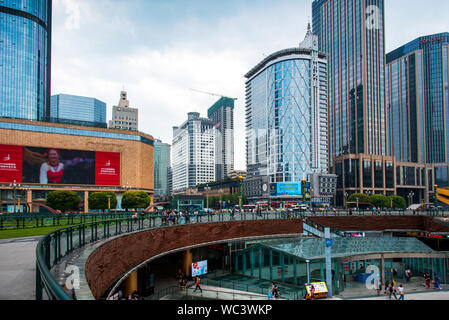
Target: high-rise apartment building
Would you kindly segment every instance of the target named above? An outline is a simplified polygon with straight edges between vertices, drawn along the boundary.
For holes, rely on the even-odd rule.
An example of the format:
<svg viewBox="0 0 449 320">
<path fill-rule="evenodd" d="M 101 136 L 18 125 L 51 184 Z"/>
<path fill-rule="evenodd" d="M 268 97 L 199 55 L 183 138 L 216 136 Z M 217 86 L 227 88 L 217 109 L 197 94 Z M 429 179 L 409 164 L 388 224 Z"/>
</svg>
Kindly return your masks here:
<svg viewBox="0 0 449 320">
<path fill-rule="evenodd" d="M 127 91 L 121 91 L 120 98 L 118 106 L 113 106 L 113 110 L 112 119 L 109 123 L 109 127 L 112 128 L 125 130 L 138 131 L 138 109 L 130 107 L 129 99 L 128 101 L 127 96 Z"/>
<path fill-rule="evenodd" d="M 234 168 L 234 99 L 222 97 L 212 106 L 208 110 L 208 118 L 212 120 L 215 124 L 216 131 L 217 135 L 216 140 L 216 181 L 226 178 Z"/>
<path fill-rule="evenodd" d="M 82 125 L 103 127 L 107 127 L 106 116 L 106 103 L 94 98 L 63 94 L 60 94 L 51 96 L 51 107 L 50 120 L 53 122 L 63 122 Z"/>
<path fill-rule="evenodd" d="M 174 194 L 185 191 L 186 189 L 197 186 L 199 184 L 207 183 L 215 180 L 215 145 L 216 131 L 215 124 L 212 120 L 205 118 L 201 118 L 199 113 L 193 112 L 188 113 L 188 120 L 178 127 L 173 127 L 172 158 L 172 186 Z"/>
<path fill-rule="evenodd" d="M 325 54 L 318 51 L 317 37 L 312 34 L 310 26 L 306 38 L 298 47 L 275 52 L 267 57 L 246 74 L 246 136 L 247 158 L 247 177 L 269 176 L 271 183 L 281 183 L 300 182 L 312 173 L 328 173 L 327 126 L 328 121 L 327 106 L 327 63 Z"/>
<path fill-rule="evenodd" d="M 0 5 L 0 117 L 14 118 L 28 120 L 46 120 L 50 113 L 50 77 L 51 55 L 51 36 L 52 0 L 1 0 Z"/>
<path fill-rule="evenodd" d="M 161 141 L 156 139 L 154 142 L 154 197 L 165 197 L 169 195 L 169 187 L 170 161 L 170 152 L 171 146 Z"/>
</svg>

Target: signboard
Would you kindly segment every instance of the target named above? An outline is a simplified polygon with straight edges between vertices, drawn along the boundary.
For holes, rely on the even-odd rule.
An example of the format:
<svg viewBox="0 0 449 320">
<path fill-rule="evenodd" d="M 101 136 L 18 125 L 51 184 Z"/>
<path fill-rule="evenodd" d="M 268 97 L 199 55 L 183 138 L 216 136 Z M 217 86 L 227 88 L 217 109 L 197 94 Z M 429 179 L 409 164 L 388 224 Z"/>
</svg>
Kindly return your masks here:
<svg viewBox="0 0 449 320">
<path fill-rule="evenodd" d="M 301 196 L 302 194 L 301 187 L 301 183 L 299 182 L 297 183 L 272 183 L 270 186 L 270 196 L 274 197 L 287 196 Z"/>
<path fill-rule="evenodd" d="M 0 182 L 7 183 L 15 181 L 21 183 L 50 184 L 85 185 L 95 185 L 120 186 L 120 153 L 98 152 L 93 151 L 75 150 L 53 148 L 29 147 L 5 145 L 0 145 Z"/>
<path fill-rule="evenodd" d="M 328 289 L 326 283 L 324 282 L 317 282 L 315 283 L 305 284 L 306 292 L 306 299 L 309 300 L 310 300 L 311 296 L 311 292 L 310 291 L 313 284 L 314 289 L 315 289 L 314 293 L 314 297 L 315 299 L 326 298 L 328 293 Z"/>
<path fill-rule="evenodd" d="M 201 261 L 192 263 L 192 277 L 199 276 L 206 274 L 207 274 L 207 260 L 203 260 L 205 261 Z"/>
</svg>

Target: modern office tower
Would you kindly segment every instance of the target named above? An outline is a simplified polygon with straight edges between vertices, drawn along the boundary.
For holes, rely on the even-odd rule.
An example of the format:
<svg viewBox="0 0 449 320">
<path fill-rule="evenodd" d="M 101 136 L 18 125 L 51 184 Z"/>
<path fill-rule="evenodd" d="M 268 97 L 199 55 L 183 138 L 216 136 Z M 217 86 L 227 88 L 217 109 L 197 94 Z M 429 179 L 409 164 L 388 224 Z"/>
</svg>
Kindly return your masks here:
<svg viewBox="0 0 449 320">
<path fill-rule="evenodd" d="M 201 118 L 199 113 L 192 112 L 188 114 L 188 120 L 178 127 L 173 127 L 172 160 L 172 173 L 173 192 L 174 194 L 185 191 L 188 188 L 194 187 L 200 184 L 207 183 L 215 180 L 215 145 L 216 131 L 215 124 L 212 120 L 205 118 Z"/>
<path fill-rule="evenodd" d="M 448 68 L 449 33 L 441 33 L 418 38 L 387 54 L 386 60 L 387 64 L 386 76 L 387 90 L 387 121 L 390 121 L 387 143 L 390 152 L 395 156 L 397 161 L 427 163 L 440 163 L 449 162 L 449 94 L 448 81 L 449 77 Z"/>
<path fill-rule="evenodd" d="M 59 122 L 68 123 L 91 126 L 107 127 L 106 116 L 106 103 L 94 98 L 63 94 L 60 94 L 51 96 L 51 105 L 50 122 Z"/>
<path fill-rule="evenodd" d="M 156 198 L 169 196 L 168 195 L 169 192 L 168 179 L 170 164 L 170 152 L 171 146 L 161 141 L 156 139 L 154 143 L 154 195 Z"/>
<path fill-rule="evenodd" d="M 433 199 L 434 186 L 449 186 L 449 94 L 448 81 L 449 77 L 448 68 L 449 33 L 441 33 L 418 38 L 387 54 L 386 59 L 386 88 L 387 110 L 386 120 L 389 125 L 387 132 L 387 149 L 396 159 L 396 173 L 398 185 L 413 185 L 420 186 L 412 192 L 428 202 Z"/>
<path fill-rule="evenodd" d="M 234 168 L 234 99 L 222 97 L 212 106 L 208 110 L 208 118 L 214 122 L 217 130 L 216 145 L 216 181 L 226 178 Z"/>
<path fill-rule="evenodd" d="M 14 118 L 34 121 L 39 120 L 44 120 L 50 115 L 50 77 L 51 55 L 51 36 L 52 0 L 37 0 L 33 1 L 23 0 L 2 0 L 0 4 L 0 117 Z"/>
<path fill-rule="evenodd" d="M 312 5 L 313 32 L 319 36 L 319 50 L 325 52 L 328 58 L 329 112 L 329 141 L 331 173 L 338 174 L 337 197 L 337 204 L 342 206 L 344 194 L 358 192 L 395 194 L 394 169 L 394 158 L 389 155 L 386 148 L 386 132 L 385 75 L 384 0 L 357 0 L 349 1 L 327 0 L 315 0 Z"/>
<path fill-rule="evenodd" d="M 138 109 L 130 107 L 129 99 L 128 101 L 127 96 L 127 91 L 121 91 L 120 98 L 118 106 L 113 106 L 113 110 L 112 119 L 109 123 L 109 127 L 112 128 L 126 130 L 138 131 Z"/>
<path fill-rule="evenodd" d="M 275 52 L 267 57 L 246 74 L 246 137 L 247 159 L 247 178 L 262 176 L 270 176 L 270 183 L 296 183 L 306 179 L 309 173 L 328 173 L 327 126 L 327 70 L 325 54 L 317 51 L 317 38 L 312 34 L 309 26 L 306 38 L 298 47 Z"/>
</svg>

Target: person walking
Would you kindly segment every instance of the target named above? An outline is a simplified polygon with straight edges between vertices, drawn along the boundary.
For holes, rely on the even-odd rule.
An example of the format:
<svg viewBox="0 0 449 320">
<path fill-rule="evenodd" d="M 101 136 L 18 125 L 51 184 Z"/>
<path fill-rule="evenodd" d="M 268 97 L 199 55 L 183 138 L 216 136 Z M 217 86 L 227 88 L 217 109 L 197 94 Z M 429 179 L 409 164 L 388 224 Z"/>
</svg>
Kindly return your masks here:
<svg viewBox="0 0 449 320">
<path fill-rule="evenodd" d="M 392 284 L 394 283 L 390 283 L 389 288 L 389 298 L 390 300 L 393 294 L 396 300 L 398 299 L 396 295 L 396 289 L 394 285 Z"/>
<path fill-rule="evenodd" d="M 382 289 L 382 283 L 381 278 L 378 278 L 377 283 L 377 295 L 380 296 L 380 293 Z"/>
<path fill-rule="evenodd" d="M 385 287 L 384 294 L 386 296 L 388 295 L 389 287 L 389 283 L 388 279 L 385 283 Z"/>
<path fill-rule="evenodd" d="M 424 276 L 425 280 L 426 287 L 429 289 L 432 287 L 430 287 L 431 279 L 430 275 L 426 273 Z"/>
<path fill-rule="evenodd" d="M 403 300 L 404 302 L 404 289 L 403 284 L 400 284 L 399 288 L 398 289 L 400 296 L 399 300 Z"/>
<path fill-rule="evenodd" d="M 198 291 L 196 290 L 199 289 L 202 294 L 202 290 L 200 286 L 200 279 L 198 275 L 196 278 L 196 286 L 194 292 Z"/>
<path fill-rule="evenodd" d="M 313 285 L 311 285 L 310 292 L 311 300 L 315 300 L 315 289 Z"/>
<path fill-rule="evenodd" d="M 440 284 L 440 280 L 437 274 L 435 272 L 434 277 L 433 283 L 434 285 L 434 289 L 437 289 L 442 290 L 442 288 Z"/>
</svg>

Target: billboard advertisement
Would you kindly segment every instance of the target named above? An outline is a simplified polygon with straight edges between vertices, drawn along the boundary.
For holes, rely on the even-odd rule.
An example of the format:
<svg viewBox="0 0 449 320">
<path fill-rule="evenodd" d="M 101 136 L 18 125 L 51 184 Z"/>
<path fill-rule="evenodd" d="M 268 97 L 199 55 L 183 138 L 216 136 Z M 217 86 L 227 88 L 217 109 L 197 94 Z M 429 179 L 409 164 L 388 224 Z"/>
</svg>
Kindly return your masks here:
<svg viewBox="0 0 449 320">
<path fill-rule="evenodd" d="M 297 182 L 299 183 L 274 183 L 270 185 L 270 196 L 274 197 L 279 196 L 300 196 L 302 195 L 301 186 L 301 182 Z"/>
<path fill-rule="evenodd" d="M 206 274 L 207 274 L 207 260 L 203 260 L 205 261 L 201 261 L 192 263 L 192 277 L 199 276 Z"/>
<path fill-rule="evenodd" d="M 120 153 L 115 153 L 49 148 L 0 145 L 0 182 L 11 182 L 14 180 L 25 183 L 46 184 L 89 185 L 97 185 L 120 186 Z"/>
</svg>

